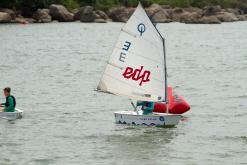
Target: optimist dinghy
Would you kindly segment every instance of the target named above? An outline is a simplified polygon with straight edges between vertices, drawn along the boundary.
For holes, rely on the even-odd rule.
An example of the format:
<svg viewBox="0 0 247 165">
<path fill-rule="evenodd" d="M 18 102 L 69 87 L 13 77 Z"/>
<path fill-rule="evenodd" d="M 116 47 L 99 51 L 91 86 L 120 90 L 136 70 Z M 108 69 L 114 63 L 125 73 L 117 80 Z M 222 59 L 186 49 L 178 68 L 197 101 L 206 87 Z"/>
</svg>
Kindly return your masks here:
<svg viewBox="0 0 247 165">
<path fill-rule="evenodd" d="M 0 112 L 0 118 L 3 119 L 10 120 L 14 120 L 22 118 L 23 112 L 23 111 L 19 109 L 15 109 L 15 112 Z"/>
<path fill-rule="evenodd" d="M 114 49 L 108 61 L 106 68 L 97 88 L 98 91 L 128 97 L 128 98 L 142 101 L 163 102 L 168 104 L 167 74 L 165 50 L 165 40 L 156 28 L 147 15 L 140 2 L 135 11 L 121 30 L 120 34 Z M 144 115 L 134 107 L 135 110 L 115 112 L 116 123 L 126 124 L 143 125 L 168 126 L 173 126 L 178 124 L 181 117 L 180 115 L 170 114 L 166 111 L 168 113 L 153 113 L 149 115 Z"/>
</svg>

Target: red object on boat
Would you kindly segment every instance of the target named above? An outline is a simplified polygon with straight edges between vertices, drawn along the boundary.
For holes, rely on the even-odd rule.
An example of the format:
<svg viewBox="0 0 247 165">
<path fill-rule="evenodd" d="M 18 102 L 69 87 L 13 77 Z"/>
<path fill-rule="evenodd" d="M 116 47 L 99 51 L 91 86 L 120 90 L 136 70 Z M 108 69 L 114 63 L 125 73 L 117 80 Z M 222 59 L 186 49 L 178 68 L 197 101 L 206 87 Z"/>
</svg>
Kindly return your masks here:
<svg viewBox="0 0 247 165">
<path fill-rule="evenodd" d="M 190 110 L 190 108 L 189 104 L 185 101 L 183 97 L 174 93 L 172 87 L 168 87 L 168 98 L 169 102 L 168 105 L 169 113 L 174 114 L 182 114 Z M 154 106 L 154 111 L 152 112 L 166 113 L 166 104 L 164 103 L 155 103 Z"/>
</svg>

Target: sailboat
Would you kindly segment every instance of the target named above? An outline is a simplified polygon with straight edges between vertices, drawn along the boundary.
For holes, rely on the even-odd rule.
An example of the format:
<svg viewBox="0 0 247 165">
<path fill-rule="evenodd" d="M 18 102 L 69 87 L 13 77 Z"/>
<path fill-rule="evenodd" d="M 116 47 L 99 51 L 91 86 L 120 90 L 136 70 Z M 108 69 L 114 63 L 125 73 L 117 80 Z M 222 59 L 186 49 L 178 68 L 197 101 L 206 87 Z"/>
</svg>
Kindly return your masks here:
<svg viewBox="0 0 247 165">
<path fill-rule="evenodd" d="M 11 120 L 21 119 L 23 115 L 23 111 L 19 109 L 15 108 L 15 112 L 0 112 L 0 119 L 4 119 L 6 120 L 13 121 Z"/>
<path fill-rule="evenodd" d="M 103 92 L 126 97 L 132 99 L 141 101 L 162 102 L 168 104 L 168 92 L 166 63 L 165 44 L 165 40 L 149 18 L 140 2 L 130 18 L 121 30 L 120 34 L 106 67 L 102 77 L 98 85 L 97 90 Z M 177 125 L 182 115 L 169 114 L 169 112 L 165 113 L 155 113 L 144 115 L 140 109 L 139 110 L 132 104 L 134 106 L 133 110 L 114 112 L 116 123 L 125 124 L 138 125 L 171 126 Z"/>
</svg>

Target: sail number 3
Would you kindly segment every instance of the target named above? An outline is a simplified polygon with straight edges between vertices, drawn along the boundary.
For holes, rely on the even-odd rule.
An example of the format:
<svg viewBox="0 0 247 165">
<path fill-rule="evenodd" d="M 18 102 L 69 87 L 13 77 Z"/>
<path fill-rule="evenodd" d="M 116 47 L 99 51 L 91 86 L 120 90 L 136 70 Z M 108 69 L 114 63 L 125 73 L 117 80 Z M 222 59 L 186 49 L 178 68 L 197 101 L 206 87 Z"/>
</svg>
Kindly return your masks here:
<svg viewBox="0 0 247 165">
<path fill-rule="evenodd" d="M 125 62 L 126 56 L 128 54 L 126 54 L 128 51 L 131 45 L 131 42 L 127 41 L 126 40 L 122 48 L 122 51 L 120 52 L 119 61 L 124 62 Z"/>
<path fill-rule="evenodd" d="M 140 85 L 141 87 L 143 82 L 147 82 L 151 80 L 149 79 L 151 72 L 147 70 L 143 71 L 143 67 L 142 65 L 140 69 L 134 69 L 130 67 L 128 67 L 126 68 L 124 73 L 123 74 L 124 78 L 128 79 L 132 78 L 131 79 L 135 81 L 139 81 L 140 80 L 139 86 Z"/>
</svg>

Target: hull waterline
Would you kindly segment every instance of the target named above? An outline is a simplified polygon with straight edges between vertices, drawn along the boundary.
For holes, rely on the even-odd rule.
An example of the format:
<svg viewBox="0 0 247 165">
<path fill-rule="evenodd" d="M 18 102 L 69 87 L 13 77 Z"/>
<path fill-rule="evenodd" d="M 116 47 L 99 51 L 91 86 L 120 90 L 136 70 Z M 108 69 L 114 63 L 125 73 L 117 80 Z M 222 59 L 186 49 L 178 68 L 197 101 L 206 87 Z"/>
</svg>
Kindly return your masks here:
<svg viewBox="0 0 247 165">
<path fill-rule="evenodd" d="M 167 127 L 174 126 L 178 124 L 181 118 L 181 115 L 168 114 L 160 113 L 155 113 L 148 115 L 143 115 L 140 113 L 136 111 L 120 111 L 114 113 L 116 123 L 120 124 L 137 125 L 156 126 L 162 126 Z"/>
<path fill-rule="evenodd" d="M 23 117 L 23 111 L 19 109 L 15 109 L 15 112 L 0 112 L 0 118 L 8 120 L 14 120 L 19 119 Z"/>
</svg>

